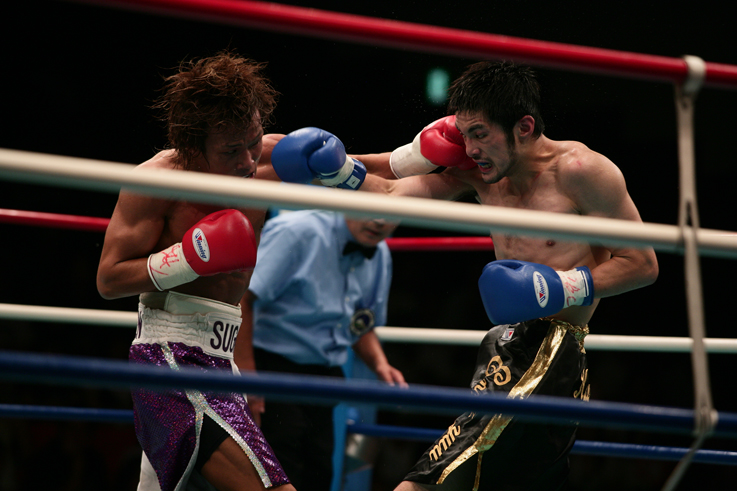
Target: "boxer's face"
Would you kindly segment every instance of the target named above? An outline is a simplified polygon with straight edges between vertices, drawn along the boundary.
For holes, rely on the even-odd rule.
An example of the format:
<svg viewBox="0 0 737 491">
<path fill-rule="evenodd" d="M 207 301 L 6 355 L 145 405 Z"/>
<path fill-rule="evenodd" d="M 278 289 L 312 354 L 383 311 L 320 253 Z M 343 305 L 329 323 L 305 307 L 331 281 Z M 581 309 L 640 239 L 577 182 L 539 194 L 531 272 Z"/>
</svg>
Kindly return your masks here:
<svg viewBox="0 0 737 491">
<path fill-rule="evenodd" d="M 259 118 L 245 131 L 234 130 L 215 132 L 209 134 L 205 142 L 205 152 L 204 156 L 207 166 L 205 170 L 215 174 L 225 175 L 248 178 L 254 177 L 263 148 L 263 129 Z"/>
<path fill-rule="evenodd" d="M 518 161 L 516 150 L 516 145 L 509 145 L 507 136 L 500 126 L 487 120 L 481 112 L 468 113 L 463 112 L 456 114 L 456 126 L 463 136 L 468 156 L 477 162 L 484 182 L 488 184 L 496 183 L 509 174 L 510 170 L 515 166 Z"/>
</svg>

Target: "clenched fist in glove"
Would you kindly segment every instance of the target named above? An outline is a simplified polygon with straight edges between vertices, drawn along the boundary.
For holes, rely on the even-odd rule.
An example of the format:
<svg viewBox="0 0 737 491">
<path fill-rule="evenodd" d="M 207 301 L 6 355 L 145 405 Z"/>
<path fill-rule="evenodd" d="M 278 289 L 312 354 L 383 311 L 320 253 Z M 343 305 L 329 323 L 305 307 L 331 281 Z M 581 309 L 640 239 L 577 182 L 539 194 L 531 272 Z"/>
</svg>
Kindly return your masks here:
<svg viewBox="0 0 737 491">
<path fill-rule="evenodd" d="M 347 189 L 357 189 L 363 183 L 367 171 L 362 162 L 347 156 L 344 146 L 336 136 L 324 130 L 312 127 L 308 127 L 291 132 L 278 142 L 271 155 L 271 162 L 274 170 L 282 181 L 296 183 L 308 183 L 314 179 L 318 179 L 326 186 L 337 187 Z"/>
<path fill-rule="evenodd" d="M 463 137 L 455 125 L 455 116 L 447 116 L 436 121 L 427 126 L 414 138 L 413 142 L 400 147 L 393 151 L 390 157 L 390 166 L 396 177 L 402 178 L 414 175 L 428 174 L 439 167 L 457 167 L 463 170 L 467 170 L 478 166 L 466 153 Z"/>
<path fill-rule="evenodd" d="M 149 275 L 157 289 L 163 291 L 194 280 L 201 276 L 209 276 L 217 274 L 253 269 L 256 262 L 257 245 L 254 231 L 248 219 L 238 210 L 229 209 L 216 212 L 205 217 L 188 230 L 180 243 L 175 244 L 160 252 L 150 255 L 148 259 L 148 269 Z"/>
<path fill-rule="evenodd" d="M 591 305 L 594 299 L 593 281 L 589 267 L 583 266 L 567 271 L 557 271 L 545 265 L 515 260 L 499 260 L 488 263 L 484 268 L 478 283 L 484 307 L 491 322 L 495 324 L 513 324 L 554 314 L 565 308 L 577 305 Z"/>
</svg>

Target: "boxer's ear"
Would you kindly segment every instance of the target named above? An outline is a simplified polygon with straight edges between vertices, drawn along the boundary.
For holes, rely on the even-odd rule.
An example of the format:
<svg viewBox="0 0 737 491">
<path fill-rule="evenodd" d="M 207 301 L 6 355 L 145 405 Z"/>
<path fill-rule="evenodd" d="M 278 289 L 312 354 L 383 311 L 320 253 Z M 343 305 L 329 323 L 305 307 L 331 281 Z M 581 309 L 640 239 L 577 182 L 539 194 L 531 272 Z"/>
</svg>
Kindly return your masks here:
<svg viewBox="0 0 737 491">
<path fill-rule="evenodd" d="M 524 143 L 528 139 L 534 134 L 535 126 L 535 121 L 533 117 L 529 115 L 526 115 L 519 120 L 515 125 L 513 131 L 520 143 Z"/>
</svg>

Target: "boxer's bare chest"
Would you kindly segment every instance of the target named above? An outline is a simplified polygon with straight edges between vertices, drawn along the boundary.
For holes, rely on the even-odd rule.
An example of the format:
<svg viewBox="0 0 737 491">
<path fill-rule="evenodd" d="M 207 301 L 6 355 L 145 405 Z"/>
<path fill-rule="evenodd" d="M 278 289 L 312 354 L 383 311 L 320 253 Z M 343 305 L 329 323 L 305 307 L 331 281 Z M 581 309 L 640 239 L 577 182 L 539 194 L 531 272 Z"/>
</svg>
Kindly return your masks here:
<svg viewBox="0 0 737 491">
<path fill-rule="evenodd" d="M 188 230 L 199 221 L 210 214 L 223 209 L 221 205 L 216 205 L 178 201 L 173 203 L 165 219 L 165 228 L 162 234 L 169 237 L 174 243 L 179 241 L 186 231 Z M 265 220 L 266 210 L 260 209 L 244 209 L 240 209 L 249 220 L 258 239 L 259 236 Z"/>
<path fill-rule="evenodd" d="M 565 214 L 579 214 L 576 205 L 565 193 L 552 175 L 542 175 L 523 189 L 516 188 L 503 180 L 496 184 L 485 186 L 478 194 L 482 204 L 507 208 Z M 581 259 L 589 250 L 588 245 L 568 242 L 544 234 L 530 233 L 530 234 L 499 231 L 492 231 L 491 235 L 494 241 L 496 259 L 516 259 L 552 265 L 564 264 Z"/>
</svg>

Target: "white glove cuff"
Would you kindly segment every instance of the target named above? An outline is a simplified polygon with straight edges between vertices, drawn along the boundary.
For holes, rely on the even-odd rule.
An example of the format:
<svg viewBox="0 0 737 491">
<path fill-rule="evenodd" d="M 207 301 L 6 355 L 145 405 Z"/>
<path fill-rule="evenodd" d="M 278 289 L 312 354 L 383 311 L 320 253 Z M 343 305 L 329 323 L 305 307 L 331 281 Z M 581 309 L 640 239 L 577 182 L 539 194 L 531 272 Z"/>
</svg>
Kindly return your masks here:
<svg viewBox="0 0 737 491">
<path fill-rule="evenodd" d="M 583 305 L 589 298 L 592 291 L 588 281 L 587 277 L 583 271 L 576 269 L 566 271 L 556 271 L 561 280 L 564 291 L 564 303 L 563 308 L 570 307 L 576 305 Z"/>
<path fill-rule="evenodd" d="M 412 143 L 407 144 L 397 148 L 390 154 L 390 167 L 392 171 L 397 178 L 403 178 L 415 175 L 425 175 L 440 167 L 433 164 L 422 155 L 420 147 L 420 133 L 418 133 Z"/>
<path fill-rule="evenodd" d="M 162 251 L 149 256 L 147 266 L 149 275 L 155 287 L 161 291 L 167 290 L 185 283 L 191 282 L 200 276 L 194 271 L 184 258 L 181 243 L 177 243 Z"/>
<path fill-rule="evenodd" d="M 333 187 L 343 183 L 350 178 L 353 172 L 354 166 L 354 160 L 350 157 L 346 155 L 346 160 L 341 169 L 334 174 L 330 178 L 326 179 L 321 179 L 320 182 L 324 185 L 329 187 Z"/>
</svg>

